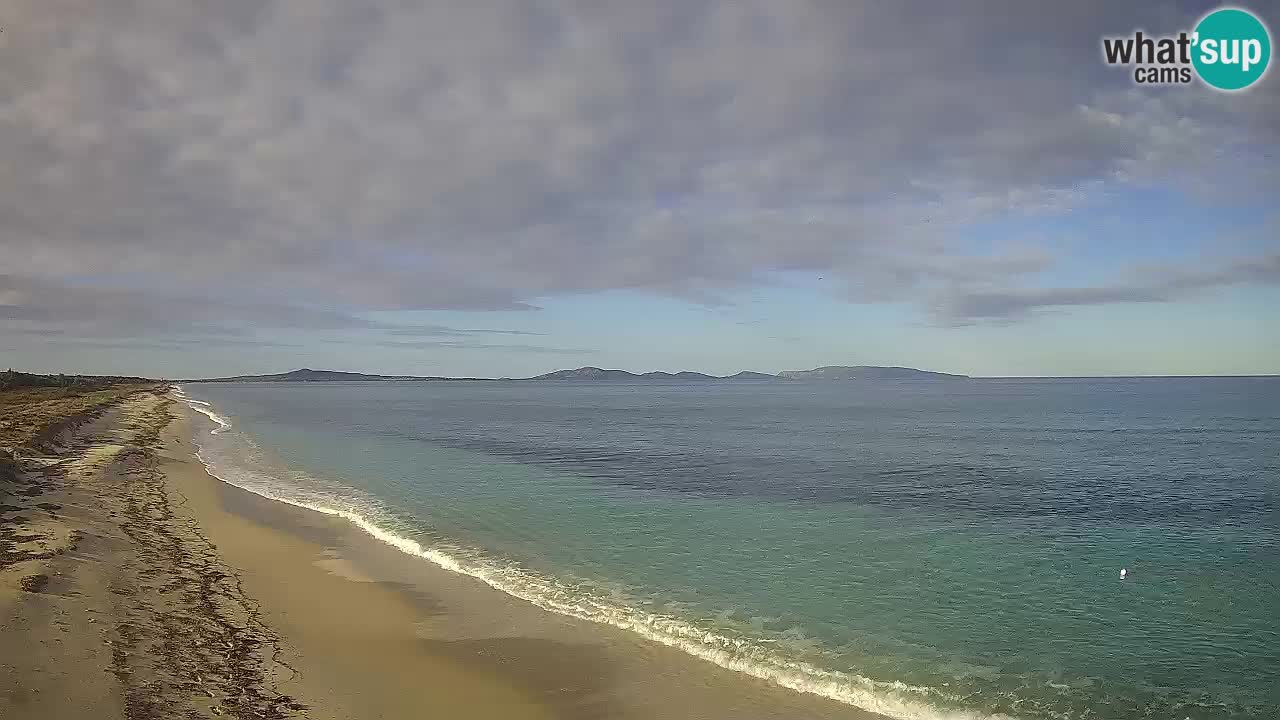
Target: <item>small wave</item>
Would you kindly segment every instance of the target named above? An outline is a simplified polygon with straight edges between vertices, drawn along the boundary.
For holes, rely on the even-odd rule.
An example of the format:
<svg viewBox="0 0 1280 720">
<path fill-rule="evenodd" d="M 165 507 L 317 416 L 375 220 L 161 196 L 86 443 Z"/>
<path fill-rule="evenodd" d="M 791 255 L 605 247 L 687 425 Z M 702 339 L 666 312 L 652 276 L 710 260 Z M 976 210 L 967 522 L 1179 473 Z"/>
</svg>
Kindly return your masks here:
<svg viewBox="0 0 1280 720">
<path fill-rule="evenodd" d="M 219 425 L 210 431 L 210 435 L 217 435 L 228 429 L 231 425 L 230 421 L 205 408 L 210 404 L 183 397 L 184 402 L 186 402 L 191 409 L 206 416 Z"/>
<path fill-rule="evenodd" d="M 211 403 L 189 397 L 182 386 L 177 384 L 170 385 L 170 392 L 172 392 L 176 398 L 189 404 L 196 404 L 208 407 L 210 407 Z"/>
<path fill-rule="evenodd" d="M 656 614 L 588 594 L 517 565 L 484 558 L 463 558 L 420 543 L 381 526 L 372 513 L 353 503 L 350 508 L 336 507 L 351 502 L 345 498 L 301 498 L 277 478 L 258 477 L 256 482 L 247 480 L 242 472 L 227 472 L 215 466 L 199 443 L 196 455 L 213 478 L 274 501 L 344 519 L 376 539 L 408 555 L 422 558 L 445 570 L 473 577 L 500 591 L 551 612 L 623 629 L 728 669 L 771 682 L 791 690 L 818 695 L 899 720 L 1016 720 L 1007 715 L 941 708 L 919 698 L 946 697 L 936 689 L 897 682 L 878 681 L 855 674 L 829 670 L 778 654 L 759 640 L 730 637 L 673 616 Z M 192 408 L 220 424 L 210 434 L 217 435 L 231 426 L 230 422 L 194 404 Z"/>
</svg>

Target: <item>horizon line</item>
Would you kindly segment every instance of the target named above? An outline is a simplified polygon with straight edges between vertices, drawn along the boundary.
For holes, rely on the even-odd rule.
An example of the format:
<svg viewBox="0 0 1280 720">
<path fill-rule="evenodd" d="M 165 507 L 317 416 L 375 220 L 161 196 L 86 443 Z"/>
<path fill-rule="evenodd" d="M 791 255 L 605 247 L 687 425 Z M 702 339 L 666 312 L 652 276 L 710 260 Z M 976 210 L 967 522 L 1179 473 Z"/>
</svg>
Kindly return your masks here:
<svg viewBox="0 0 1280 720">
<path fill-rule="evenodd" d="M 384 382 L 424 380 L 511 381 L 529 380 L 551 373 L 590 367 L 606 371 L 620 371 L 639 376 L 649 373 L 661 372 L 673 375 L 683 372 L 691 372 L 707 376 L 713 379 L 727 379 L 736 374 L 747 372 L 787 379 L 780 376 L 780 372 L 806 372 L 805 370 L 772 372 L 743 370 L 725 375 L 689 370 L 665 371 L 635 371 L 618 368 L 597 368 L 593 366 L 582 366 L 578 368 L 563 368 L 529 376 L 505 376 L 419 375 L 408 373 L 384 373 L 355 370 L 342 370 L 303 368 L 273 372 L 244 373 L 236 375 L 197 377 L 151 377 L 113 373 L 59 372 L 7 369 L 16 372 L 37 375 L 67 375 L 87 377 L 134 377 L 169 382 L 203 382 L 242 377 L 257 377 L 286 374 L 303 370 L 355 374 L 381 378 Z M 989 380 L 1149 379 L 1232 378 L 1240 379 L 1261 378 L 1280 378 L 1280 372 L 1240 373 L 1116 374 L 1048 375 L 974 375 L 944 371 L 925 370 L 903 366 L 861 365 L 857 366 L 817 366 L 822 367 L 853 367 L 905 369 L 950 376 L 956 379 Z"/>
</svg>

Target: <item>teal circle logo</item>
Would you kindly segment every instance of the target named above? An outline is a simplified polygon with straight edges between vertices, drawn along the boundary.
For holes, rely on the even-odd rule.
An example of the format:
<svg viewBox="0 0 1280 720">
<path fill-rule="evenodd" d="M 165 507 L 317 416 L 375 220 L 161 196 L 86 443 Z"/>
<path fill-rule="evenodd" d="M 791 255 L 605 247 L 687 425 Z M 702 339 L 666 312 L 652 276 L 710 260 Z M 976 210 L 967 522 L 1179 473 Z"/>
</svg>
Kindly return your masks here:
<svg viewBox="0 0 1280 720">
<path fill-rule="evenodd" d="M 1253 84 L 1263 76 L 1269 63 L 1271 52 L 1271 39 L 1266 26 L 1256 17 L 1247 11 L 1235 8 L 1223 8 L 1206 15 L 1195 28 L 1193 40 L 1192 62 L 1200 78 L 1212 87 L 1226 91 L 1241 90 Z"/>
</svg>

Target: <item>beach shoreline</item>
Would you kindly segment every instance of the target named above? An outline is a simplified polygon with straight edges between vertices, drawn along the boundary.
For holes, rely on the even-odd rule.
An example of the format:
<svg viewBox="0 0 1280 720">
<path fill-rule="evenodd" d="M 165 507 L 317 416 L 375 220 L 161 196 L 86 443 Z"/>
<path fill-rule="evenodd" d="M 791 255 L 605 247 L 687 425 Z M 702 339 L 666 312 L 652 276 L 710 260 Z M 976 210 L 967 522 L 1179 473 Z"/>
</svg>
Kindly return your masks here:
<svg viewBox="0 0 1280 720">
<path fill-rule="evenodd" d="M 352 592 L 348 600 L 337 602 L 336 614 L 367 607 L 376 591 L 381 612 L 399 619 L 383 629 L 413 646 L 392 665 L 424 663 L 420 672 L 429 672 L 431 663 L 446 663 L 516 690 L 532 703 L 528 717 L 587 718 L 874 718 L 881 717 L 827 698 L 795 691 L 721 667 L 615 627 L 551 612 L 491 587 L 475 577 L 448 570 L 391 546 L 345 519 L 259 495 L 206 474 L 190 477 L 197 487 L 191 507 L 213 537 L 226 537 L 219 549 L 239 567 L 247 591 L 261 599 L 265 617 L 297 646 L 302 657 L 295 665 L 309 668 L 308 658 L 322 654 L 324 641 L 308 642 L 307 635 L 327 633 L 324 619 L 302 617 L 314 609 L 302 609 L 284 577 L 303 572 L 332 590 Z M 301 674 L 331 674 L 336 687 L 351 687 L 368 667 L 388 667 L 386 657 L 375 656 L 339 674 L 327 660 Z M 292 545 L 302 553 L 287 561 L 265 562 L 260 548 Z M 191 457 L 195 448 L 182 444 L 174 446 L 180 456 Z M 462 716 L 484 717 L 477 708 L 469 708 Z M 264 536 L 247 543 L 251 528 Z M 292 568 L 282 575 L 275 569 L 286 563 Z M 349 640 L 365 643 L 364 632 Z"/>
<path fill-rule="evenodd" d="M 21 473 L 4 483 L 4 523 L 14 531 L 0 576 L 0 716 L 7 718 L 167 718 L 171 717 L 312 718 L 418 717 L 427 711 L 453 717 L 551 718 L 528 694 L 493 677 L 420 653 L 410 629 L 418 616 L 398 594 L 380 584 L 353 582 L 310 563 L 317 548 L 220 510 L 222 483 L 207 474 L 191 448 L 185 409 L 164 393 L 143 391 L 49 442 L 46 455 L 26 454 Z"/>
<path fill-rule="evenodd" d="M 874 716 L 832 700 L 792 691 L 718 667 L 616 628 L 551 613 L 464 576 L 398 552 L 344 520 L 244 491 L 209 474 L 196 455 L 194 412 L 165 392 L 140 394 L 68 434 L 46 467 L 27 468 L 28 482 L 48 484 L 39 495 L 68 539 L 65 552 L 8 567 L 0 575 L 0 647 L 23 649 L 1 654 L 0 715 L 9 718 L 66 717 L 235 717 L 394 718 L 430 715 L 477 718 L 829 718 Z"/>
<path fill-rule="evenodd" d="M 390 583 L 371 578 L 337 555 L 335 548 L 349 531 L 342 520 L 267 499 L 227 484 L 209 474 L 195 456 L 187 419 L 181 416 L 167 429 L 163 454 L 166 472 L 183 493 L 187 507 L 230 565 L 236 568 L 240 583 L 259 606 L 263 620 L 284 638 L 281 651 L 295 674 L 281 682 L 283 690 L 310 700 L 311 717 L 357 718 L 370 717 L 415 717 L 426 711 L 478 718 L 553 718 L 544 703 L 502 678 L 423 652 L 416 632 L 423 615 L 421 606 Z"/>
</svg>

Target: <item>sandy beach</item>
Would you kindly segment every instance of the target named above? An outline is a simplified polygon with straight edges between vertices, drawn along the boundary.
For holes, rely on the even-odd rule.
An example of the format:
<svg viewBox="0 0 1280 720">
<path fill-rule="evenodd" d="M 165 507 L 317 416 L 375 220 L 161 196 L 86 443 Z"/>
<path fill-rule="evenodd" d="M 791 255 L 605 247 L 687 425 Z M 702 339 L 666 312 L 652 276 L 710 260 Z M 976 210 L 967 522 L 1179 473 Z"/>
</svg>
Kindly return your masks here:
<svg viewBox="0 0 1280 720">
<path fill-rule="evenodd" d="M 837 702 L 795 692 L 722 669 L 617 629 L 556 615 L 383 545 L 343 520 L 263 498 L 212 478 L 195 456 L 189 412 L 163 392 L 139 392 L 89 422 L 62 433 L 43 455 L 23 456 L 21 472 L 4 487 L 5 555 L 0 574 L 0 718 L 306 717 L 319 718 L 766 718 L 869 717 Z"/>
</svg>

